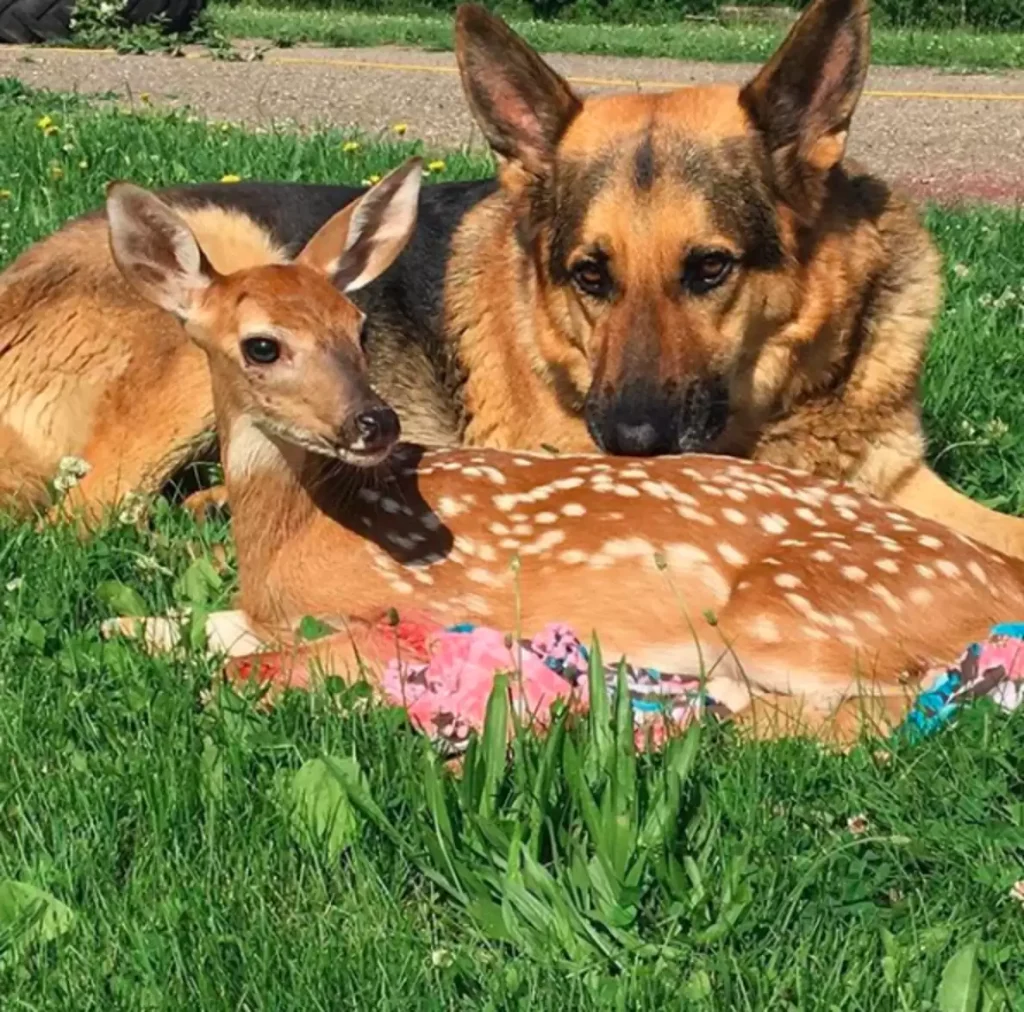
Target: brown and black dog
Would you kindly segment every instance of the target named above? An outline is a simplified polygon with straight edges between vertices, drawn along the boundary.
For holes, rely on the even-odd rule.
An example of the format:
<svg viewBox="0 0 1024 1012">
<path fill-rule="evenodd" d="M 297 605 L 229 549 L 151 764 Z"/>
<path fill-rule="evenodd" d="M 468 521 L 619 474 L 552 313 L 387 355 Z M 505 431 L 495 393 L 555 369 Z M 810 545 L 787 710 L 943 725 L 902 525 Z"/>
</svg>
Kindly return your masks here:
<svg viewBox="0 0 1024 1012">
<path fill-rule="evenodd" d="M 702 449 L 752 457 L 844 479 L 1011 554 L 1024 556 L 1024 521 L 985 509 L 946 486 L 924 464 L 918 392 L 924 353 L 941 295 L 939 254 L 912 206 L 880 181 L 844 161 L 846 138 L 869 64 L 868 0 L 814 0 L 767 65 L 746 86 L 693 86 L 665 94 L 581 97 L 500 20 L 474 4 L 458 8 L 455 47 L 465 95 L 499 162 L 498 179 L 425 187 L 413 240 L 385 275 L 353 297 L 367 315 L 365 343 L 373 383 L 398 411 L 408 440 L 510 448 L 552 447 L 642 456 Z M 0 276 L 0 498 L 32 499 L 65 454 L 82 455 L 92 466 L 71 503 L 103 508 L 128 488 L 154 486 L 211 430 L 211 395 L 201 357 L 179 338 L 175 319 L 144 304 L 126 288 L 112 263 L 102 211 L 76 220 L 26 252 Z M 215 267 L 225 271 L 288 257 L 360 189 L 296 184 L 193 185 L 162 192 L 189 222 Z"/>
</svg>

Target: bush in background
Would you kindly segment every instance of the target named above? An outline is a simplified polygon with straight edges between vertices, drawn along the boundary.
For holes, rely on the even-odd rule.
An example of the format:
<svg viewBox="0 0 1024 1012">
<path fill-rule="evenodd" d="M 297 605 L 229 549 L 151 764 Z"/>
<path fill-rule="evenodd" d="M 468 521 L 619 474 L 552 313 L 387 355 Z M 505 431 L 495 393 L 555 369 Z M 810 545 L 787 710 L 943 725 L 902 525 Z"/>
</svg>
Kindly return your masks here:
<svg viewBox="0 0 1024 1012">
<path fill-rule="evenodd" d="M 721 5 L 717 0 L 498 0 L 486 6 L 510 20 L 562 21 L 584 23 L 671 23 L 688 16 L 713 17 Z M 1024 0 L 874 0 L 875 24 L 901 28 L 967 28 L 1004 31 L 1024 31 Z M 258 0 L 263 6 L 310 10 L 349 10 L 374 14 L 452 14 L 459 0 Z M 787 6 L 779 0 L 729 0 L 730 5 L 744 7 Z M 810 0 L 794 0 L 789 6 L 801 9 Z"/>
</svg>

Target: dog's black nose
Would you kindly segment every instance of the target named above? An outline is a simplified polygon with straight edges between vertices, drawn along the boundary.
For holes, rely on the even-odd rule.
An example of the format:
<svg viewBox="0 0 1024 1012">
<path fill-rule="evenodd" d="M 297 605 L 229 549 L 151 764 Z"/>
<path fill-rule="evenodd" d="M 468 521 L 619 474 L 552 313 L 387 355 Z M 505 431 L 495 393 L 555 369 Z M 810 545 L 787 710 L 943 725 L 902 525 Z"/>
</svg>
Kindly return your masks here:
<svg viewBox="0 0 1024 1012">
<path fill-rule="evenodd" d="M 385 449 L 397 441 L 400 431 L 398 415 L 389 407 L 381 406 L 364 411 L 355 416 L 354 421 L 360 449 L 365 452 L 372 452 Z"/>
<path fill-rule="evenodd" d="M 652 455 L 656 450 L 659 440 L 658 433 L 654 425 L 649 422 L 632 423 L 626 422 L 618 422 L 614 428 L 614 453 L 627 456 L 645 456 Z"/>
</svg>

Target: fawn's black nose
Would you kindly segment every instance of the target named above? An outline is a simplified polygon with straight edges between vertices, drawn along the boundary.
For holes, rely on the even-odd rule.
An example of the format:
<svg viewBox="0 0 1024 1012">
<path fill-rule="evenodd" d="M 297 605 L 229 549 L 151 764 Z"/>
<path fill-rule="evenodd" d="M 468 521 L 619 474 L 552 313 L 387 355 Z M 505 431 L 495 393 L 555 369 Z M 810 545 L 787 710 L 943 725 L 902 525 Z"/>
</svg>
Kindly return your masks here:
<svg viewBox="0 0 1024 1012">
<path fill-rule="evenodd" d="M 353 448 L 362 452 L 376 452 L 389 448 L 397 441 L 400 433 L 400 425 L 398 417 L 394 410 L 386 406 L 380 406 L 361 412 L 355 416 L 354 423 L 357 436 Z"/>
</svg>

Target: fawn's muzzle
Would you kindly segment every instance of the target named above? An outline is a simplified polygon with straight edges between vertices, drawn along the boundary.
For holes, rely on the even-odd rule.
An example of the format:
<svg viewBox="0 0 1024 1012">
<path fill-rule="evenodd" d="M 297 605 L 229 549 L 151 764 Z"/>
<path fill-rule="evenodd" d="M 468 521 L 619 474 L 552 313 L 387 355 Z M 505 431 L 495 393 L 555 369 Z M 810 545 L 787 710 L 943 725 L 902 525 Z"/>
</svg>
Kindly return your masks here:
<svg viewBox="0 0 1024 1012">
<path fill-rule="evenodd" d="M 347 455 L 377 461 L 394 447 L 400 436 L 400 423 L 397 415 L 392 408 L 382 403 L 366 406 L 355 412 L 346 420 L 338 434 L 338 444 L 341 451 Z"/>
</svg>

